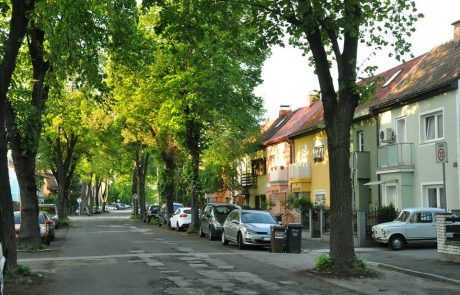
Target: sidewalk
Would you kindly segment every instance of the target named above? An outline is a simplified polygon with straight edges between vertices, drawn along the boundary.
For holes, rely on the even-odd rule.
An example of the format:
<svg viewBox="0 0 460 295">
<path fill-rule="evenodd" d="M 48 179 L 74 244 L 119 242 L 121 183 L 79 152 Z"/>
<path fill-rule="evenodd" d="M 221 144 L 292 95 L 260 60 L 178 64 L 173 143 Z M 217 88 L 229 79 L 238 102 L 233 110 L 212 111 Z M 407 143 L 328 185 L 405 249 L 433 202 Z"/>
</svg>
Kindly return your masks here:
<svg viewBox="0 0 460 295">
<path fill-rule="evenodd" d="M 355 254 L 359 257 L 364 258 L 368 263 L 380 268 L 384 268 L 390 270 L 395 270 L 425 278 L 429 278 L 439 281 L 452 282 L 460 285 L 460 264 L 449 262 L 440 261 L 436 248 L 430 247 L 424 247 L 420 246 L 407 248 L 400 251 L 393 251 L 385 247 L 377 247 L 359 248 L 355 248 Z M 302 253 L 311 253 L 318 255 L 321 253 L 329 253 L 329 243 L 316 240 L 302 240 Z"/>
</svg>

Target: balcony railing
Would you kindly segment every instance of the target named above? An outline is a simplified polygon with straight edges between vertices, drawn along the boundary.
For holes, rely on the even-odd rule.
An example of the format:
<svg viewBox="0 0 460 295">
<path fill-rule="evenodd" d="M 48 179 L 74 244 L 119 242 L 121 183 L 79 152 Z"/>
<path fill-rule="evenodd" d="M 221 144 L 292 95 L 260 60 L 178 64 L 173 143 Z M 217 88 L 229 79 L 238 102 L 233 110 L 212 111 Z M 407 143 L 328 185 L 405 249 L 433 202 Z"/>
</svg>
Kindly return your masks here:
<svg viewBox="0 0 460 295">
<path fill-rule="evenodd" d="M 378 147 L 378 170 L 399 169 L 414 169 L 414 164 L 413 143 L 397 143 L 395 144 L 387 145 Z"/>
<path fill-rule="evenodd" d="M 278 170 L 274 170 L 270 171 L 269 177 L 270 183 L 286 183 L 288 179 L 288 174 L 286 169 L 276 169 Z"/>
<path fill-rule="evenodd" d="M 289 179 L 300 179 L 311 178 L 311 169 L 308 163 L 294 163 L 289 165 Z"/>
<path fill-rule="evenodd" d="M 246 173 L 242 174 L 240 179 L 240 183 L 242 187 L 255 187 L 257 184 L 257 177 L 255 176 L 251 173 Z"/>
</svg>

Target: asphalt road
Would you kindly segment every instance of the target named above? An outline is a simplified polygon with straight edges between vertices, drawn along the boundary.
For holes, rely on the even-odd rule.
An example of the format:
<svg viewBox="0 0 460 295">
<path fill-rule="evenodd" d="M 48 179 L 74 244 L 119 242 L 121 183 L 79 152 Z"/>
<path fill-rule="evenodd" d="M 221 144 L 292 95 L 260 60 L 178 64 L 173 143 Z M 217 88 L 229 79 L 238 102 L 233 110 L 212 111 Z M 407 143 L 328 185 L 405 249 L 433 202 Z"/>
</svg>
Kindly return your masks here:
<svg viewBox="0 0 460 295">
<path fill-rule="evenodd" d="M 266 250 L 256 249 L 241 251 L 235 245 L 224 246 L 218 241 L 211 242 L 196 235 L 190 235 L 184 232 L 177 232 L 151 224 L 145 224 L 128 219 L 129 213 L 110 213 L 91 217 L 81 217 L 73 218 L 71 227 L 56 231 L 57 239 L 51 246 L 51 251 L 36 253 L 20 253 L 20 263 L 30 266 L 33 270 L 47 273 L 47 279 L 40 292 L 48 294 L 179 294 L 240 294 L 244 295 L 259 294 L 354 294 L 354 292 L 307 275 L 302 272 L 295 272 L 273 266 L 252 258 L 255 255 L 264 255 Z"/>
</svg>

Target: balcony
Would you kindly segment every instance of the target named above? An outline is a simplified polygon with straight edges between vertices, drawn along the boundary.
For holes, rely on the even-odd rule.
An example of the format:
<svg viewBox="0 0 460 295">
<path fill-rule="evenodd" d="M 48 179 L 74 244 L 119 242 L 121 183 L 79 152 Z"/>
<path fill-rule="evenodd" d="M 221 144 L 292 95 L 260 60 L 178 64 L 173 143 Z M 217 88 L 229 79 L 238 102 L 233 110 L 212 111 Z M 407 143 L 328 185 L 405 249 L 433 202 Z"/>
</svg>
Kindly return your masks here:
<svg viewBox="0 0 460 295">
<path fill-rule="evenodd" d="M 271 184 L 277 184 L 281 185 L 283 184 L 287 184 L 288 178 L 288 174 L 286 169 L 281 169 L 280 167 L 276 167 L 277 169 L 272 168 L 269 175 L 269 180 Z"/>
<path fill-rule="evenodd" d="M 289 169 L 289 179 L 290 181 L 298 179 L 307 179 L 311 178 L 311 169 L 308 163 L 293 163 L 295 164 L 290 164 Z"/>
<path fill-rule="evenodd" d="M 243 188 L 256 187 L 257 185 L 257 177 L 255 176 L 251 173 L 245 173 L 241 175 L 240 179 L 240 183 Z"/>
<path fill-rule="evenodd" d="M 377 174 L 381 174 L 389 172 L 413 172 L 415 168 L 414 160 L 413 147 L 413 143 L 398 143 L 394 144 L 388 145 L 378 147 L 378 161 Z"/>
</svg>

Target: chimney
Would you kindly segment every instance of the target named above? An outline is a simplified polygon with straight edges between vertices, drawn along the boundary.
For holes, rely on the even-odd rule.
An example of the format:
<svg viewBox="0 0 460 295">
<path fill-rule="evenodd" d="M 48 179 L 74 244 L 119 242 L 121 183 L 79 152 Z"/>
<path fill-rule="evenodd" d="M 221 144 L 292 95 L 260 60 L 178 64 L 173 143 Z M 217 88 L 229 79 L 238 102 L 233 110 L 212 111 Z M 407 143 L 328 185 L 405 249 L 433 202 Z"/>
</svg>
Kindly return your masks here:
<svg viewBox="0 0 460 295">
<path fill-rule="evenodd" d="M 460 41 L 460 20 L 455 21 L 457 22 L 452 23 L 452 24 L 454 27 L 454 40 Z"/>
<path fill-rule="evenodd" d="M 306 107 L 308 107 L 313 103 L 319 100 L 319 94 L 317 90 L 313 90 L 309 92 L 307 98 L 307 102 Z"/>
<path fill-rule="evenodd" d="M 291 112 L 291 106 L 289 105 L 280 105 L 279 116 L 280 117 L 284 116 Z"/>
</svg>

